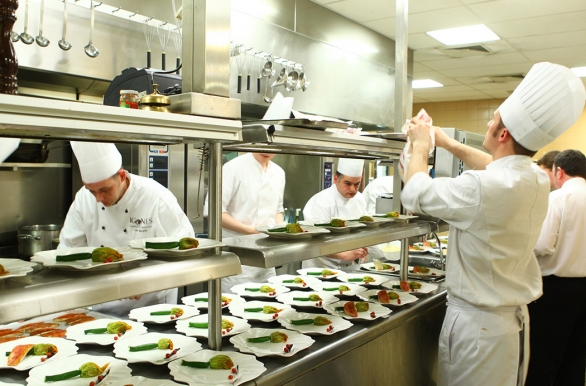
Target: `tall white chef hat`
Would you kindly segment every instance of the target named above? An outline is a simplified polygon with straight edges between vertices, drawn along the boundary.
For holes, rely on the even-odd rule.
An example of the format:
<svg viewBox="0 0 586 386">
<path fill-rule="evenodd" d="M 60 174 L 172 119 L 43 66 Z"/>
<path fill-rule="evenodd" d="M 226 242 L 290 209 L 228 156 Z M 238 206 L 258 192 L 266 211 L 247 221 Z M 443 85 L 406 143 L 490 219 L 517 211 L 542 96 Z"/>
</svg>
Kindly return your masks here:
<svg viewBox="0 0 586 386">
<path fill-rule="evenodd" d="M 536 151 L 553 141 L 575 123 L 582 113 L 585 104 L 586 94 L 582 81 L 570 70 L 563 66 L 546 62 L 534 65 L 514 92 L 503 103 L 498 109 L 503 122 L 515 140 L 528 150 Z"/>
<path fill-rule="evenodd" d="M 340 173 L 349 177 L 361 177 L 363 172 L 364 160 L 358 159 L 354 159 L 340 158 L 338 164 L 337 171 Z"/>
<path fill-rule="evenodd" d="M 75 142 L 71 140 L 71 146 L 79 164 L 82 179 L 84 183 L 94 183 L 102 181 L 114 175 L 122 167 L 122 156 L 113 143 L 106 143 Z"/>
</svg>

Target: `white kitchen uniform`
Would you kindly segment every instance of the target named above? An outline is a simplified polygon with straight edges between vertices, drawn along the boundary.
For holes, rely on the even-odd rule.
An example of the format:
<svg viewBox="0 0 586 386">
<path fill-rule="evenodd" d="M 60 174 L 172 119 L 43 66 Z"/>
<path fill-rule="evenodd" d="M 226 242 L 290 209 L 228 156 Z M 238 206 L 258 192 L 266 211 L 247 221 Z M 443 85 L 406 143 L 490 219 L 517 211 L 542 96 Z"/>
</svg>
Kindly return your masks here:
<svg viewBox="0 0 586 386">
<path fill-rule="evenodd" d="M 254 226 L 275 225 L 275 215 L 284 212 L 283 199 L 285 184 L 285 171 L 271 160 L 265 172 L 262 166 L 254 157 L 252 153 L 247 153 L 228 162 L 222 168 L 222 212 L 226 212 L 236 220 L 248 226 Z M 234 285 L 249 282 L 266 282 L 269 277 L 277 275 L 274 268 L 265 269 L 242 265 L 242 274 L 221 279 L 223 291 L 229 291 Z M 242 234 L 223 228 L 221 238 L 242 236 Z"/>
<path fill-rule="evenodd" d="M 376 214 L 376 199 L 383 194 L 388 194 L 393 192 L 393 188 L 394 176 L 384 176 L 375 179 L 368 184 L 362 193 L 365 199 L 366 203 L 366 213 L 371 214 Z"/>
<path fill-rule="evenodd" d="M 525 305 L 539 297 L 542 293 L 540 269 L 533 251 L 546 213 L 549 190 L 549 177 L 538 168 L 532 168 L 530 157 L 513 155 L 502 158 L 489 164 L 485 171 L 466 171 L 460 177 L 431 179 L 426 173 L 416 173 L 404 187 L 401 199 L 407 210 L 417 213 L 426 213 L 450 223 L 450 247 L 448 251 L 446 270 L 446 283 L 449 299 L 447 312 L 440 337 L 439 370 L 438 385 L 516 385 L 519 360 L 519 332 L 528 320 Z"/>
<path fill-rule="evenodd" d="M 98 202 L 89 190 L 83 187 L 78 191 L 69 210 L 60 234 L 60 242 L 58 249 L 74 247 L 127 247 L 129 241 L 135 239 L 170 236 L 177 237 L 194 237 L 194 229 L 172 193 L 157 182 L 147 178 L 127 173 L 130 183 L 128 189 L 118 203 L 109 207 L 104 206 Z M 177 303 L 177 288 L 144 295 L 138 300 L 123 299 L 95 306 L 95 310 L 126 317 L 130 309 L 158 303 Z"/>
</svg>

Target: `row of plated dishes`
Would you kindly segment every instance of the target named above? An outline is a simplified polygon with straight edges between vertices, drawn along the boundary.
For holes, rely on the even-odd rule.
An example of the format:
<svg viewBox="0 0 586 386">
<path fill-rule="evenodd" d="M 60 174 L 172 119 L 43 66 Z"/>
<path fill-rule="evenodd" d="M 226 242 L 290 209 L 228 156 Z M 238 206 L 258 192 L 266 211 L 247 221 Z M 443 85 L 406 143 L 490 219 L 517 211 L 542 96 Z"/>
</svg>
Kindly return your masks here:
<svg viewBox="0 0 586 386">
<path fill-rule="evenodd" d="M 366 322 L 389 316 L 393 309 L 418 300 L 417 296 L 436 290 L 437 285 L 421 282 L 407 293 L 397 288 L 399 282 L 390 277 L 369 272 L 347 273 L 315 269 L 299 270 L 300 275 L 282 275 L 273 277 L 266 283 L 247 283 L 233 287 L 230 293 L 222 293 L 222 335 L 227 337 L 238 352 L 205 350 L 200 342 L 208 338 L 208 315 L 199 313 L 207 308 L 208 293 L 202 293 L 181 298 L 183 305 L 162 304 L 134 309 L 130 312 L 127 320 L 109 319 L 87 310 L 75 310 L 71 312 L 40 317 L 29 321 L 0 327 L 0 343 L 6 335 L 12 338 L 0 344 L 0 352 L 12 353 L 18 346 L 53 345 L 58 349 L 53 355 L 24 355 L 18 364 L 8 365 L 9 356 L 0 356 L 0 386 L 8 384 L 1 381 L 3 371 L 28 371 L 27 385 L 49 385 L 45 377 L 70 372 L 94 362 L 97 369 L 105 368 L 100 374 L 78 375 L 56 383 L 63 386 L 128 385 L 175 385 L 174 381 L 197 385 L 237 385 L 260 376 L 267 369 L 256 357 L 273 356 L 291 357 L 315 343 L 314 336 L 331 335 L 349 328 L 355 323 Z M 132 375 L 128 363 L 147 362 L 159 366 L 166 365 L 173 380 L 155 380 Z M 113 345 L 113 356 L 78 354 L 79 345 Z M 32 335 L 43 326 L 65 331 L 62 339 Z M 174 324 L 177 333 L 149 332 L 148 324 Z M 250 322 L 278 323 L 281 327 L 251 328 Z M 387 303 L 380 300 L 381 291 L 389 297 L 394 298 Z M 156 345 L 171 340 L 172 346 Z M 148 344 L 147 350 L 133 351 Z M 210 368 L 212 363 L 223 368 Z"/>
</svg>

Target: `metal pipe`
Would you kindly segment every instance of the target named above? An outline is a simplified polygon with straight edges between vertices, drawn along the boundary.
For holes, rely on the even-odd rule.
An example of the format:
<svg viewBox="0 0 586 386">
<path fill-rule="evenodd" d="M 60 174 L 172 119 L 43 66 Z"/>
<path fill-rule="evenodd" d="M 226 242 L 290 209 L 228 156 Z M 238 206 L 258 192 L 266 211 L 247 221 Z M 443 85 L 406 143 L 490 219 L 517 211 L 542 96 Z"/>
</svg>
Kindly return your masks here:
<svg viewBox="0 0 586 386">
<path fill-rule="evenodd" d="M 408 87 L 407 80 L 408 58 L 408 4 L 409 0 L 396 0 L 396 29 L 395 52 L 395 99 L 394 122 L 394 131 L 399 133 L 407 117 L 408 105 Z"/>
<path fill-rule="evenodd" d="M 210 148 L 209 163 L 209 238 L 222 241 L 222 223 L 221 219 L 222 213 L 222 144 L 218 142 L 208 144 Z M 209 318 L 208 322 L 210 327 L 208 341 L 209 348 L 213 350 L 221 350 L 222 339 L 221 330 L 221 315 L 222 311 L 221 306 L 221 280 L 217 279 L 208 282 L 208 302 Z M 218 256 L 221 252 L 220 248 L 216 248 L 215 252 Z"/>
<path fill-rule="evenodd" d="M 400 277 L 400 281 L 408 281 L 408 255 L 409 251 L 408 244 L 408 240 L 409 239 L 405 238 L 401 240 L 401 244 L 400 267 L 400 271 L 399 273 Z"/>
</svg>

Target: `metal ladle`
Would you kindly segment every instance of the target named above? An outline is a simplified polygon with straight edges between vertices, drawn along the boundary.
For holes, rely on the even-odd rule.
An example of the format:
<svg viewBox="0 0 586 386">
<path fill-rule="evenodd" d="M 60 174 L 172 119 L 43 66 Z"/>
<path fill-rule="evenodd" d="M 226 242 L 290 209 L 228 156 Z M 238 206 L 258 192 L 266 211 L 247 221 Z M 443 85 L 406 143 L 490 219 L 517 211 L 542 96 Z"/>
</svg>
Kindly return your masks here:
<svg viewBox="0 0 586 386">
<path fill-rule="evenodd" d="M 292 67 L 292 71 L 289 72 L 287 78 L 285 85 L 285 89 L 289 92 L 295 90 L 298 84 L 299 74 L 295 69 L 295 63 Z"/>
<path fill-rule="evenodd" d="M 58 44 L 61 49 L 66 51 L 70 49 L 73 45 L 67 41 L 66 40 L 67 15 L 67 8 L 68 0 L 64 0 L 64 5 L 63 24 L 63 28 L 62 39 L 58 41 Z"/>
<path fill-rule="evenodd" d="M 89 42 L 84 48 L 85 53 L 90 57 L 93 58 L 97 57 L 99 54 L 99 50 L 95 47 L 92 44 L 93 33 L 94 27 L 94 23 L 95 7 L 93 4 L 93 0 L 90 0 L 91 13 L 90 20 L 90 33 Z"/>
<path fill-rule="evenodd" d="M 282 68 L 279 75 L 277 79 L 271 86 L 272 88 L 284 85 L 287 79 L 287 74 L 286 67 L 285 65 L 286 61 L 282 61 L 281 64 Z"/>
<path fill-rule="evenodd" d="M 24 43 L 29 45 L 33 43 L 34 41 L 34 37 L 29 34 L 28 33 L 28 24 L 29 4 L 29 0 L 26 0 L 25 5 L 25 13 L 24 28 L 24 32 L 20 34 L 20 40 Z"/>
<path fill-rule="evenodd" d="M 46 38 L 42 36 L 43 30 L 44 10 L 44 8 L 45 0 L 41 0 L 41 10 L 39 26 L 39 34 L 36 38 L 36 41 L 39 46 L 43 47 L 47 47 L 50 43 L 50 41 Z"/>
<path fill-rule="evenodd" d="M 261 75 L 265 77 L 271 77 L 273 74 L 274 76 L 275 71 L 273 68 L 273 59 L 271 55 L 267 55 L 267 62 L 265 63 L 263 68 L 261 72 Z"/>
</svg>

